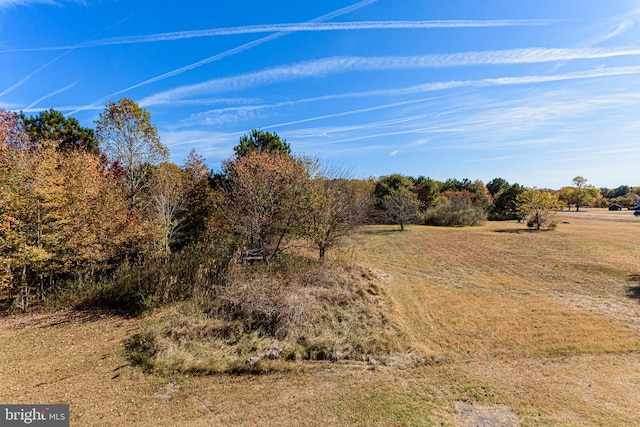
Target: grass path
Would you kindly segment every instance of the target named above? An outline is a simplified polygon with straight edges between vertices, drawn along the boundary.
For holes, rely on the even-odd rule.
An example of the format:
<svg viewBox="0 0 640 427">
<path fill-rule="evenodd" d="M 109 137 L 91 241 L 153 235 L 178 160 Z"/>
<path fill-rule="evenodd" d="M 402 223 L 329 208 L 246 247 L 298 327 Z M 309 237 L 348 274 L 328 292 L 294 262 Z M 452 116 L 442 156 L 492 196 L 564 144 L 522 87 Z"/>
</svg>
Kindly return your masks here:
<svg viewBox="0 0 640 427">
<path fill-rule="evenodd" d="M 349 256 L 379 272 L 390 300 L 390 316 L 404 329 L 409 345 L 425 353 L 428 364 L 416 367 L 394 367 L 322 363 L 295 365 L 291 372 L 261 375 L 165 378 L 146 374 L 127 363 L 122 343 L 136 331 L 141 320 L 66 311 L 0 318 L 0 403 L 70 403 L 73 425 L 344 425 L 510 425 L 591 425 L 614 426 L 640 425 L 640 304 L 640 246 L 637 242 L 640 222 L 611 220 L 606 216 L 572 216 L 554 232 L 528 233 L 515 223 L 490 223 L 485 227 L 452 229 L 414 226 L 402 233 L 385 226 L 366 227 Z"/>
</svg>

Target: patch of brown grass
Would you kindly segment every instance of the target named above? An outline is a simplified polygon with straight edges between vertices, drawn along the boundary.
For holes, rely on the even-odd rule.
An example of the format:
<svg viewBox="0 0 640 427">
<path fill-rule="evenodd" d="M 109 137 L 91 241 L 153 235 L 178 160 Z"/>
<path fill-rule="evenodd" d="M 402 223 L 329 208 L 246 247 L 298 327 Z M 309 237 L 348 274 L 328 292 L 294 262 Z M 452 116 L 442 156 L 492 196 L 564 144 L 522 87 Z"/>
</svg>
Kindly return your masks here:
<svg viewBox="0 0 640 427">
<path fill-rule="evenodd" d="M 625 425 L 637 423 L 639 418 L 627 411 L 636 403 L 621 393 L 620 380 L 631 375 L 624 383 L 639 391 L 640 377 L 626 368 L 618 372 L 613 360 L 636 367 L 640 337 L 640 308 L 632 290 L 639 266 L 640 250 L 633 222 L 607 221 L 606 217 L 573 215 L 569 224 L 561 224 L 554 232 L 532 233 L 515 223 L 489 223 L 483 228 L 447 229 L 431 227 L 411 227 L 407 233 L 389 234 L 381 227 L 370 227 L 360 242 L 362 255 L 374 265 L 391 273 L 395 285 L 388 289 L 396 310 L 393 320 L 409 331 L 412 344 L 421 347 L 434 363 L 454 369 L 458 378 L 446 380 L 448 389 L 470 390 L 457 395 L 457 399 L 510 405 L 528 424 Z M 597 408 L 589 407 L 579 384 L 591 383 L 588 392 Z M 449 404 L 448 414 L 458 412 L 454 405 Z M 613 412 L 609 424 L 605 415 L 607 411 Z M 513 400 L 513 393 L 523 398 Z"/>
<path fill-rule="evenodd" d="M 270 372 L 290 369 L 286 361 L 316 360 L 377 362 L 387 360 L 398 363 L 397 353 L 406 350 L 401 331 L 387 319 L 382 281 L 369 269 L 338 263 L 309 263 L 296 260 L 294 266 L 239 266 L 206 308 L 186 303 L 174 307 L 144 323 L 141 332 L 135 335 L 128 346 L 134 361 L 155 372 L 183 372 L 206 374 L 219 373 Z M 264 352 L 271 348 L 281 348 L 279 360 L 265 358 L 254 364 L 246 363 L 248 359 Z"/>
</svg>

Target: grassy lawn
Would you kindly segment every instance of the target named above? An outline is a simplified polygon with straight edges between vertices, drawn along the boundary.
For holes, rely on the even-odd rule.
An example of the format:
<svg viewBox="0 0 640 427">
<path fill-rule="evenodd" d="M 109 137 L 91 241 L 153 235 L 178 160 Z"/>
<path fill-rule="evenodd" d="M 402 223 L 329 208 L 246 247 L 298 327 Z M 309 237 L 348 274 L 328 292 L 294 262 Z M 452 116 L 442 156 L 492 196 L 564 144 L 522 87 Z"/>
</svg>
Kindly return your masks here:
<svg viewBox="0 0 640 427">
<path fill-rule="evenodd" d="M 70 403 L 72 425 L 436 425 L 592 425 L 615 426 L 640 425 L 640 266 L 639 221 L 630 216 L 597 212 L 561 215 L 565 221 L 553 232 L 532 233 L 514 222 L 492 223 L 476 228 L 445 228 L 410 226 L 404 233 L 391 226 L 367 226 L 339 256 L 361 264 L 376 272 L 386 290 L 388 317 L 402 329 L 408 347 L 426 355 L 426 363 L 419 366 L 321 362 L 293 363 L 290 371 L 266 375 L 164 376 L 146 374 L 126 360 L 123 343 L 139 329 L 142 320 L 67 311 L 0 318 L 0 403 Z"/>
</svg>

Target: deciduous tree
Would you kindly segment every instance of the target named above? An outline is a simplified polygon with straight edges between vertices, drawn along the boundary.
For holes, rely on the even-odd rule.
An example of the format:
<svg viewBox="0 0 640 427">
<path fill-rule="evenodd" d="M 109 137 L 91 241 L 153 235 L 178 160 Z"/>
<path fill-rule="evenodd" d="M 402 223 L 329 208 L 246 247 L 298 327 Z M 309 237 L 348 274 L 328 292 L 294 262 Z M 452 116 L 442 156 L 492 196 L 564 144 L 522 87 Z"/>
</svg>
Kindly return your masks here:
<svg viewBox="0 0 640 427">
<path fill-rule="evenodd" d="M 400 187 L 395 189 L 391 189 L 388 194 L 384 196 L 382 200 L 386 215 L 389 220 L 399 225 L 401 230 L 404 230 L 405 225 L 416 221 L 421 204 L 414 192 L 405 187 Z"/>
<path fill-rule="evenodd" d="M 436 206 L 428 210 L 424 217 L 425 224 L 433 225 L 452 226 L 471 226 L 483 224 L 487 218 L 487 213 L 478 203 L 474 194 L 467 190 L 462 190 L 458 191 L 446 191 L 442 193 Z"/>
<path fill-rule="evenodd" d="M 182 224 L 173 241 L 172 250 L 178 250 L 187 245 L 202 239 L 206 233 L 208 228 L 208 222 L 214 211 L 214 193 L 210 185 L 211 171 L 205 162 L 205 159 L 192 150 L 184 162 L 182 168 L 184 172 L 186 195 L 186 200 L 185 207 L 182 212 L 181 219 Z"/>
<path fill-rule="evenodd" d="M 120 183 L 104 168 L 99 158 L 83 150 L 60 151 L 55 141 L 45 140 L 32 146 L 8 146 L 0 161 L 0 254 L 3 280 L 14 292 L 19 291 L 20 307 L 26 308 L 32 290 L 43 291 L 61 277 L 80 276 L 107 268 L 110 262 L 118 258 L 124 246 L 139 239 L 130 233 L 133 220 L 128 216 L 126 201 L 120 190 Z"/>
<path fill-rule="evenodd" d="M 185 209 L 187 197 L 189 190 L 185 172 L 173 163 L 163 162 L 154 169 L 149 188 L 149 197 L 150 201 L 148 205 L 150 234 L 153 252 L 168 255 L 176 234 L 184 222 L 183 210 Z"/>
<path fill-rule="evenodd" d="M 369 191 L 362 191 L 357 181 L 341 178 L 330 178 L 322 176 L 317 176 L 312 181 L 312 192 L 303 223 L 303 236 L 311 241 L 319 251 L 319 259 L 324 258 L 326 251 L 335 246 L 345 237 L 349 235 L 360 225 L 364 222 L 371 205 L 371 195 Z"/>
<path fill-rule="evenodd" d="M 556 212 L 560 207 L 560 203 L 556 195 L 550 193 L 549 191 L 532 188 L 525 190 L 517 196 L 518 208 L 518 213 L 523 217 L 527 219 L 527 223 L 529 227 L 538 230 L 544 227 L 552 227 L 556 224 L 553 221 Z"/>
<path fill-rule="evenodd" d="M 567 211 L 569 211 L 574 203 L 575 197 L 575 193 L 576 187 L 567 186 L 561 188 L 556 194 L 559 200 L 563 205 L 567 207 Z"/>
<path fill-rule="evenodd" d="M 122 98 L 117 103 L 109 102 L 96 123 L 96 136 L 101 149 L 107 156 L 110 161 L 118 161 L 124 171 L 127 193 L 131 209 L 136 206 L 141 192 L 148 184 L 151 170 L 149 166 L 155 166 L 168 158 L 168 149 L 161 142 L 156 129 L 151 122 L 150 115 L 146 109 L 139 107 L 137 103 L 127 98 Z"/>
<path fill-rule="evenodd" d="M 587 184 L 587 179 L 581 176 L 576 176 L 572 181 L 576 187 L 572 195 L 572 201 L 576 207 L 577 212 L 581 206 L 585 206 L 591 204 L 600 197 L 600 191 L 592 185 Z"/>
<path fill-rule="evenodd" d="M 28 137 L 25 131 L 24 123 L 21 120 L 19 115 L 11 111 L 0 108 L 0 149 L 7 146 L 22 147 L 28 144 Z"/>
<path fill-rule="evenodd" d="M 313 162 L 284 155 L 278 152 L 256 151 L 229 161 L 225 164 L 226 180 L 220 183 L 224 197 L 221 206 L 221 210 L 228 223 L 240 240 L 246 258 L 259 258 L 267 261 L 281 253 L 290 237 L 300 234 L 301 221 L 304 217 L 304 208 L 310 197 L 310 170 Z"/>
<path fill-rule="evenodd" d="M 128 215 L 128 206 L 123 189 L 116 176 L 101 163 L 99 158 L 88 152 L 81 150 L 74 150 L 59 156 L 58 167 L 64 178 L 62 202 L 62 214 L 64 225 L 61 230 L 62 244 L 55 248 L 54 253 L 58 261 L 56 273 L 80 276 L 109 268 L 112 262 L 117 262 L 127 255 L 126 248 L 136 247 L 142 236 L 140 224 Z"/>
<path fill-rule="evenodd" d="M 413 192 L 415 188 L 413 180 L 407 176 L 399 174 L 390 174 L 392 175 L 382 176 L 376 181 L 374 189 L 374 200 L 377 216 L 384 221 L 390 220 L 388 216 L 385 212 L 384 198 L 389 195 L 392 190 L 396 190 L 400 188 L 406 188 Z"/>
</svg>

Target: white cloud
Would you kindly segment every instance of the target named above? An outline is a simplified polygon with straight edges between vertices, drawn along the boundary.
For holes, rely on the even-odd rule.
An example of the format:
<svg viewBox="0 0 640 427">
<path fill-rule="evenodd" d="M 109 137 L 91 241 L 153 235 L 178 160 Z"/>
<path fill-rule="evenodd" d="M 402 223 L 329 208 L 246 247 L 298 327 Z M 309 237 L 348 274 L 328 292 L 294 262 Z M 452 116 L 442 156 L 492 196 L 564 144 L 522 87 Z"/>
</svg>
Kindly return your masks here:
<svg viewBox="0 0 640 427">
<path fill-rule="evenodd" d="M 600 94 L 595 94 L 580 86 L 552 91 L 521 91 L 519 96 L 512 93 L 507 101 L 478 100 L 466 97 L 456 98 L 449 113 L 435 112 L 430 117 L 409 116 L 392 120 L 355 124 L 351 126 L 298 129 L 287 133 L 287 139 L 301 144 L 306 149 L 316 147 L 326 153 L 331 153 L 336 149 L 349 149 L 360 144 L 348 144 L 357 141 L 383 139 L 391 144 L 389 153 L 397 149 L 397 141 L 406 140 L 407 145 L 421 151 L 472 152 L 484 152 L 497 160 L 512 156 L 524 158 L 534 153 L 552 153 L 580 146 L 583 150 L 591 146 L 640 154 L 640 149 L 635 141 L 638 130 L 635 118 L 639 112 L 637 107 L 640 94 L 621 90 L 610 94 L 604 87 Z M 413 141 L 429 141 L 418 148 Z M 416 135 L 415 137 L 395 139 L 390 137 Z M 373 133 L 361 132 L 371 128 L 377 128 Z M 446 139 L 439 138 L 442 133 L 450 134 Z M 611 130 L 610 123 L 616 123 L 615 131 Z M 465 104 L 467 108 L 456 108 Z"/>
<path fill-rule="evenodd" d="M 397 156 L 395 155 L 399 154 L 400 151 L 398 150 L 394 150 L 396 151 L 392 151 L 390 154 L 390 156 Z"/>
<path fill-rule="evenodd" d="M 267 104 L 216 109 L 200 113 L 194 114 L 181 122 L 181 126 L 188 126 L 202 124 L 218 124 L 241 121 L 256 117 L 260 111 L 273 110 L 279 108 L 293 106 L 314 101 L 349 97 L 349 93 L 340 95 L 304 99 L 271 104 Z M 432 97 L 414 100 L 403 101 L 336 113 L 307 118 L 265 126 L 265 128 L 286 127 L 298 124 L 326 119 L 346 116 L 402 106 L 420 103 L 435 99 Z"/>
<path fill-rule="evenodd" d="M 51 107 L 60 112 L 68 112 L 64 115 L 70 115 L 70 112 L 77 111 L 80 109 L 85 110 L 92 110 L 96 111 L 104 109 L 104 106 L 97 106 L 99 105 L 91 106 L 78 106 L 76 105 L 66 106 L 62 105 L 64 106 L 59 106 Z M 18 108 L 25 113 L 38 113 L 42 111 L 42 108 L 34 107 L 29 108 Z"/>
<path fill-rule="evenodd" d="M 615 18 L 603 21 L 605 22 L 601 24 L 602 32 L 587 42 L 588 46 L 592 46 L 607 41 L 630 31 L 640 20 L 640 8 L 636 8 L 623 15 Z"/>
<path fill-rule="evenodd" d="M 604 36 L 601 41 L 605 41 L 615 37 L 627 31 L 633 27 L 635 23 L 633 20 L 627 19 L 620 23 L 616 29 L 610 33 Z"/>
<path fill-rule="evenodd" d="M 73 51 L 82 46 L 85 42 L 78 44 L 67 49 L 67 50 L 26 75 L 20 80 L 16 83 L 11 86 L 0 93 L 0 97 L 9 93 L 21 86 L 33 77 L 33 76 Z M 121 20 L 115 24 L 108 27 L 98 33 L 98 35 L 112 28 L 122 22 L 123 22 L 129 18 L 124 18 L 126 19 Z"/>
</svg>

